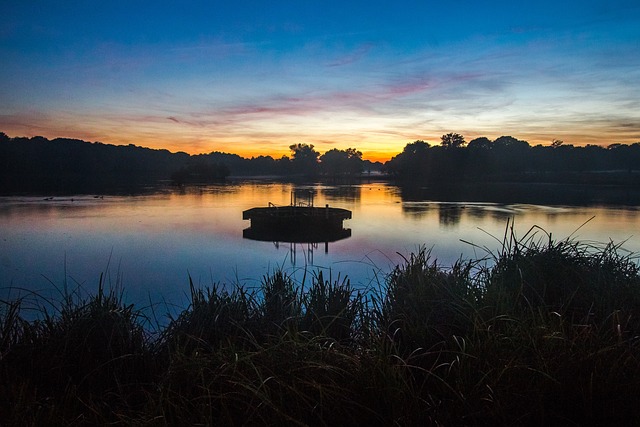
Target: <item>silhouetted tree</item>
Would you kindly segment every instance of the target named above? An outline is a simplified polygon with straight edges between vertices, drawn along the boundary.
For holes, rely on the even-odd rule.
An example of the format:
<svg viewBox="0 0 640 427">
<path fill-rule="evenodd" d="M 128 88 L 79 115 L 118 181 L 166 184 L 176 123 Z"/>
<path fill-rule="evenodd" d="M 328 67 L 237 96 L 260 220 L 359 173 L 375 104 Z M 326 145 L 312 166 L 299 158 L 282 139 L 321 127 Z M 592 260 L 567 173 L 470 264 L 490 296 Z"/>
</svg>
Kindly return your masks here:
<svg viewBox="0 0 640 427">
<path fill-rule="evenodd" d="M 362 153 L 353 148 L 349 148 L 345 150 L 332 149 L 328 151 L 320 157 L 320 165 L 323 173 L 331 176 L 348 175 L 356 175 L 362 172 L 363 164 Z"/>
<path fill-rule="evenodd" d="M 640 144 L 627 145 L 616 143 L 608 146 L 607 151 L 615 165 L 616 169 L 623 169 L 630 173 L 634 170 L 640 169 Z"/>
<path fill-rule="evenodd" d="M 479 137 L 470 141 L 466 146 L 468 153 L 468 172 L 471 176 L 475 176 L 477 178 L 487 175 L 491 172 L 494 161 L 491 150 L 492 148 L 492 141 L 485 137 Z"/>
<path fill-rule="evenodd" d="M 426 153 L 431 144 L 422 140 L 417 140 L 412 143 L 407 144 L 404 148 L 402 154 L 413 155 L 420 155 Z"/>
<path fill-rule="evenodd" d="M 486 137 L 480 137 L 472 140 L 467 144 L 467 148 L 473 150 L 479 149 L 488 150 L 492 148 L 492 142 Z"/>
<path fill-rule="evenodd" d="M 385 168 L 388 173 L 402 180 L 412 179 L 418 182 L 426 179 L 430 172 L 431 160 L 430 144 L 422 140 L 417 140 L 412 143 L 407 144 L 404 148 L 402 153 L 399 154 L 386 163 Z"/>
<path fill-rule="evenodd" d="M 172 174 L 171 177 L 172 181 L 177 184 L 194 183 L 209 183 L 223 181 L 229 174 L 229 170 L 227 166 L 222 163 L 217 163 L 212 161 L 206 156 L 195 156 L 190 159 L 189 164 L 181 168 Z"/>
<path fill-rule="evenodd" d="M 557 148 L 563 145 L 564 143 L 564 141 L 556 139 L 555 139 L 551 142 L 550 146 L 553 148 Z"/>
<path fill-rule="evenodd" d="M 279 172 L 278 173 L 286 175 L 291 174 L 292 168 L 291 161 L 289 157 L 285 155 L 283 155 L 280 159 L 276 159 L 275 162 L 275 170 Z"/>
<path fill-rule="evenodd" d="M 314 150 L 314 145 L 310 144 L 305 144 L 297 143 L 299 144 L 294 144 L 289 147 L 292 152 L 292 164 L 294 173 L 299 173 L 307 175 L 314 175 L 317 173 L 319 153 Z"/>
<path fill-rule="evenodd" d="M 466 143 L 465 139 L 461 134 L 455 133 L 449 133 L 441 136 L 441 145 L 445 148 L 458 148 L 463 147 Z"/>
<path fill-rule="evenodd" d="M 531 147 L 527 141 L 519 140 L 511 136 L 502 136 L 493 141 L 493 149 L 524 149 Z"/>
<path fill-rule="evenodd" d="M 220 179 L 229 174 L 242 175 L 274 174 L 284 176 L 292 174 L 315 175 L 320 164 L 323 174 L 347 176 L 361 172 L 363 165 L 372 166 L 372 162 L 362 161 L 362 153 L 353 148 L 343 150 L 331 149 L 321 157 L 311 144 L 291 144 L 292 158 L 284 156 L 276 160 L 269 156 L 260 156 L 247 159 L 234 154 L 215 152 L 209 154 L 192 156 L 182 152 L 172 153 L 166 150 L 154 150 L 133 145 L 121 146 L 63 138 L 51 140 L 40 136 L 31 138 L 19 137 L 11 138 L 0 131 L 0 193 L 32 192 L 67 192 L 134 191 L 140 187 L 173 177 L 180 182 L 207 182 Z M 441 184 L 467 180 L 539 182 L 569 182 L 611 184 L 640 185 L 640 143 L 629 145 L 615 143 L 605 147 L 593 145 L 578 147 L 556 141 L 550 145 L 532 147 L 526 142 L 510 136 L 502 136 L 492 142 L 484 137 L 473 139 L 465 148 L 454 134 L 443 135 L 446 144 L 433 146 L 422 140 L 413 141 L 383 166 L 386 171 L 403 183 L 422 185 L 429 182 Z"/>
</svg>

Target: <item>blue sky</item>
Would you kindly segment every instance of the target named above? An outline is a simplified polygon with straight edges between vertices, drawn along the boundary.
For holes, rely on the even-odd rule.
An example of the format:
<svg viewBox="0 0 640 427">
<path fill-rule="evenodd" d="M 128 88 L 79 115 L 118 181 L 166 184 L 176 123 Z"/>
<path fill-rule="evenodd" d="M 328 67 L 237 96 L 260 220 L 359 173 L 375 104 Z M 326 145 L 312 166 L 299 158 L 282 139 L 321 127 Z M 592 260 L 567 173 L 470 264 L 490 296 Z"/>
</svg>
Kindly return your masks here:
<svg viewBox="0 0 640 427">
<path fill-rule="evenodd" d="M 640 142 L 640 3 L 633 1 L 502 2 L 498 1 L 326 2 L 298 1 L 175 2 L 9 1 L 1 3 L 0 57 L 0 130 L 12 136 L 70 137 L 116 144 L 131 144 L 194 153 L 224 151 L 248 156 L 262 154 L 283 155 L 294 142 L 311 143 L 322 153 L 331 148 L 358 147 L 368 158 L 385 160 L 417 138 L 437 143 L 442 133 L 459 132 L 467 138 L 509 135 L 544 145 L 557 138 L 576 145 Z"/>
</svg>

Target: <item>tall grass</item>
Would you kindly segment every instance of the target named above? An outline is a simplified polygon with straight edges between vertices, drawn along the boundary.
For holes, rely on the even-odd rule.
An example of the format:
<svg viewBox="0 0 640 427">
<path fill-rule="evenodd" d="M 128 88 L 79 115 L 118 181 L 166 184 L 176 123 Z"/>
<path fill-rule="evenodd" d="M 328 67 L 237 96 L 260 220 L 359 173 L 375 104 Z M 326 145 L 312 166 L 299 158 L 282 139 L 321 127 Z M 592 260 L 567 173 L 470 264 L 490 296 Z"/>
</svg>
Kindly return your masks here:
<svg viewBox="0 0 640 427">
<path fill-rule="evenodd" d="M 312 284 L 303 299 L 305 311 L 302 321 L 302 328 L 314 336 L 331 338 L 339 343 L 346 344 L 353 339 L 357 328 L 356 323 L 364 308 L 362 294 L 353 289 L 348 278 L 332 280 L 331 276 L 326 281 L 321 270 L 313 277 Z"/>
<path fill-rule="evenodd" d="M 610 243 L 601 249 L 572 240 L 553 241 L 550 234 L 535 240 L 535 234 L 528 239 L 525 245 L 511 237 L 512 242 L 498 256 L 486 284 L 487 290 L 486 300 L 509 312 L 540 307 L 546 307 L 562 314 L 585 318 L 594 317 L 599 320 L 617 309 L 638 307 L 640 302 L 637 290 L 640 285 L 638 266 L 629 257 L 621 255 L 616 244 Z M 511 306 L 502 306 L 504 302 Z"/>
<path fill-rule="evenodd" d="M 5 303 L 1 315 L 3 352 L 0 361 L 2 380 L 1 392 L 4 402 L 13 402 L 16 406 L 17 421 L 39 424 L 42 416 L 51 421 L 56 421 L 68 411 L 102 411 L 97 407 L 120 408 L 133 408 L 140 404 L 140 392 L 151 383 L 154 361 L 151 355 L 151 344 L 144 329 L 142 315 L 131 305 L 126 305 L 117 289 L 106 290 L 101 276 L 97 292 L 94 296 L 83 297 L 79 293 L 63 295 L 63 300 L 53 313 L 42 308 L 40 319 L 28 323 L 21 317 L 18 309 L 21 301 Z M 57 410 L 60 401 L 70 400 L 67 405 Z M 16 402 L 16 397 L 32 400 L 28 406 L 19 398 Z M 77 399 L 68 398 L 77 395 Z M 11 412 L 11 408 L 2 408 Z"/>
<path fill-rule="evenodd" d="M 430 349 L 454 335 L 466 335 L 473 327 L 473 314 L 476 303 L 475 287 L 471 273 L 474 263 L 459 261 L 449 271 L 439 267 L 436 260 L 431 261 L 431 252 L 422 247 L 416 254 L 411 254 L 409 259 L 405 259 L 405 264 L 394 268 L 387 280 L 387 286 L 382 307 L 382 314 L 388 334 L 397 345 L 402 353 L 412 352 L 418 349 Z"/>
<path fill-rule="evenodd" d="M 190 354 L 200 352 L 214 352 L 219 348 L 229 346 L 232 342 L 236 345 L 247 343 L 245 331 L 256 321 L 257 309 L 254 295 L 240 286 L 233 288 L 231 292 L 216 283 L 212 288 L 197 289 L 193 284 L 190 276 L 189 278 L 191 301 L 190 306 L 179 314 L 176 318 L 171 318 L 170 322 L 161 335 L 159 342 L 159 348 L 164 351 L 166 355 L 177 353 L 182 354 Z"/>
<path fill-rule="evenodd" d="M 640 322 L 640 271 L 636 262 L 617 245 L 588 245 L 570 239 L 556 240 L 542 230 L 533 229 L 519 240 L 508 227 L 501 249 L 489 260 L 460 260 L 450 267 L 440 266 L 429 251 L 422 247 L 389 273 L 379 292 L 356 291 L 347 278 L 327 276 L 320 270 L 310 275 L 309 283 L 298 283 L 281 269 L 264 276 L 258 289 L 250 290 L 238 284 L 196 288 L 189 278 L 191 303 L 152 339 L 140 311 L 124 302 L 120 291 L 107 289 L 100 280 L 97 294 L 86 297 L 66 293 L 61 302 L 43 301 L 39 321 L 24 320 L 24 300 L 0 301 L 0 420 L 9 425 L 113 424 L 118 425 L 321 425 L 599 425 L 640 422 Z"/>
</svg>

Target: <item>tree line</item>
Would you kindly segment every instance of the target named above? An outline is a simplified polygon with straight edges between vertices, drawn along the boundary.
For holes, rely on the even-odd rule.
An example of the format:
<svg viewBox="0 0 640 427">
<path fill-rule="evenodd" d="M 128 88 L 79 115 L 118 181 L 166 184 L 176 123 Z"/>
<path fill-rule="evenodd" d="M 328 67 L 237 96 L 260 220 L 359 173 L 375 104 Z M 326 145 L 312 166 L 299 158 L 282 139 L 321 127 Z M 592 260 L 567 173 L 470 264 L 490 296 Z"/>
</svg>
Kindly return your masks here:
<svg viewBox="0 0 640 427">
<path fill-rule="evenodd" d="M 467 143 L 462 135 L 455 133 L 449 133 L 441 137 L 440 144 L 436 145 L 420 140 L 407 144 L 401 152 L 385 163 L 385 171 L 400 182 L 424 183 L 463 182 L 546 182 L 588 184 L 640 184 L 640 142 L 629 145 L 623 144 L 612 144 L 608 146 L 591 145 L 577 147 L 556 139 L 548 146 L 538 145 L 532 146 L 526 141 L 509 136 L 502 136 L 494 140 L 484 137 L 476 138 Z"/>
<path fill-rule="evenodd" d="M 279 176 L 293 178 L 354 179 L 367 172 L 380 171 L 402 184 L 415 184 L 475 181 L 520 182 L 547 182 L 640 184 L 640 143 L 577 147 L 555 140 L 548 146 L 531 146 L 528 142 L 509 136 L 502 136 L 494 140 L 482 137 L 466 142 L 465 137 L 455 132 L 443 135 L 439 144 L 433 145 L 420 139 L 407 144 L 402 151 L 384 164 L 362 159 L 362 153 L 355 148 L 331 149 L 322 154 L 311 144 L 298 143 L 290 146 L 290 156 L 275 158 L 268 156 L 245 158 L 235 154 L 216 152 L 198 155 L 139 147 L 134 145 L 121 146 L 63 138 L 49 139 L 42 137 L 10 137 L 0 131 L 0 193 L 65 191 L 86 192 L 133 188 L 165 180 L 178 184 L 211 182 L 223 180 L 229 176 Z"/>
<path fill-rule="evenodd" d="M 0 131 L 0 193 L 5 194 L 20 192 L 75 192 L 126 191 L 162 181 L 169 181 L 176 184 L 220 182 L 231 175 L 244 176 L 267 176 L 349 178 L 357 177 L 365 170 L 380 170 L 384 165 L 362 159 L 362 153 L 352 147 L 345 150 L 333 149 L 321 154 L 310 144 L 295 144 L 290 146 L 291 155 L 275 159 L 269 155 L 245 158 L 235 154 L 216 152 L 206 154 L 192 155 L 182 152 L 172 153 L 167 150 L 143 148 L 133 145 L 121 146 L 64 138 L 48 139 L 40 136 L 32 137 L 10 137 Z"/>
</svg>

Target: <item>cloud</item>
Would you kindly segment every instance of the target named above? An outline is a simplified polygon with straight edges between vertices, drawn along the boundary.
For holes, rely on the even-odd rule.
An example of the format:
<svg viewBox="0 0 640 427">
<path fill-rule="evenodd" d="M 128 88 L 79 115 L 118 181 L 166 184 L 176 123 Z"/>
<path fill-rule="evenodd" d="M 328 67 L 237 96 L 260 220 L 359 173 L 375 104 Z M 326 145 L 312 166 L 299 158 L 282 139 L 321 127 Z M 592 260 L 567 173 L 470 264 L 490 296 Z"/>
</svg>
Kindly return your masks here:
<svg viewBox="0 0 640 427">
<path fill-rule="evenodd" d="M 375 45 L 372 43 L 365 43 L 349 54 L 343 55 L 335 59 L 331 62 L 326 65 L 329 67 L 338 67 L 350 64 L 357 62 L 361 60 L 365 57 L 371 52 Z"/>
<path fill-rule="evenodd" d="M 221 119 L 236 121 L 235 120 L 269 119 L 274 120 L 288 116 L 306 116 L 324 112 L 348 111 L 359 112 L 369 112 L 374 111 L 376 106 L 381 105 L 387 102 L 422 93 L 429 90 L 432 86 L 430 79 L 420 77 L 380 84 L 349 91 L 331 91 L 285 97 L 277 95 L 267 96 L 252 102 L 225 108 L 215 109 L 205 113 L 198 113 L 198 116 L 215 116 Z"/>
</svg>

